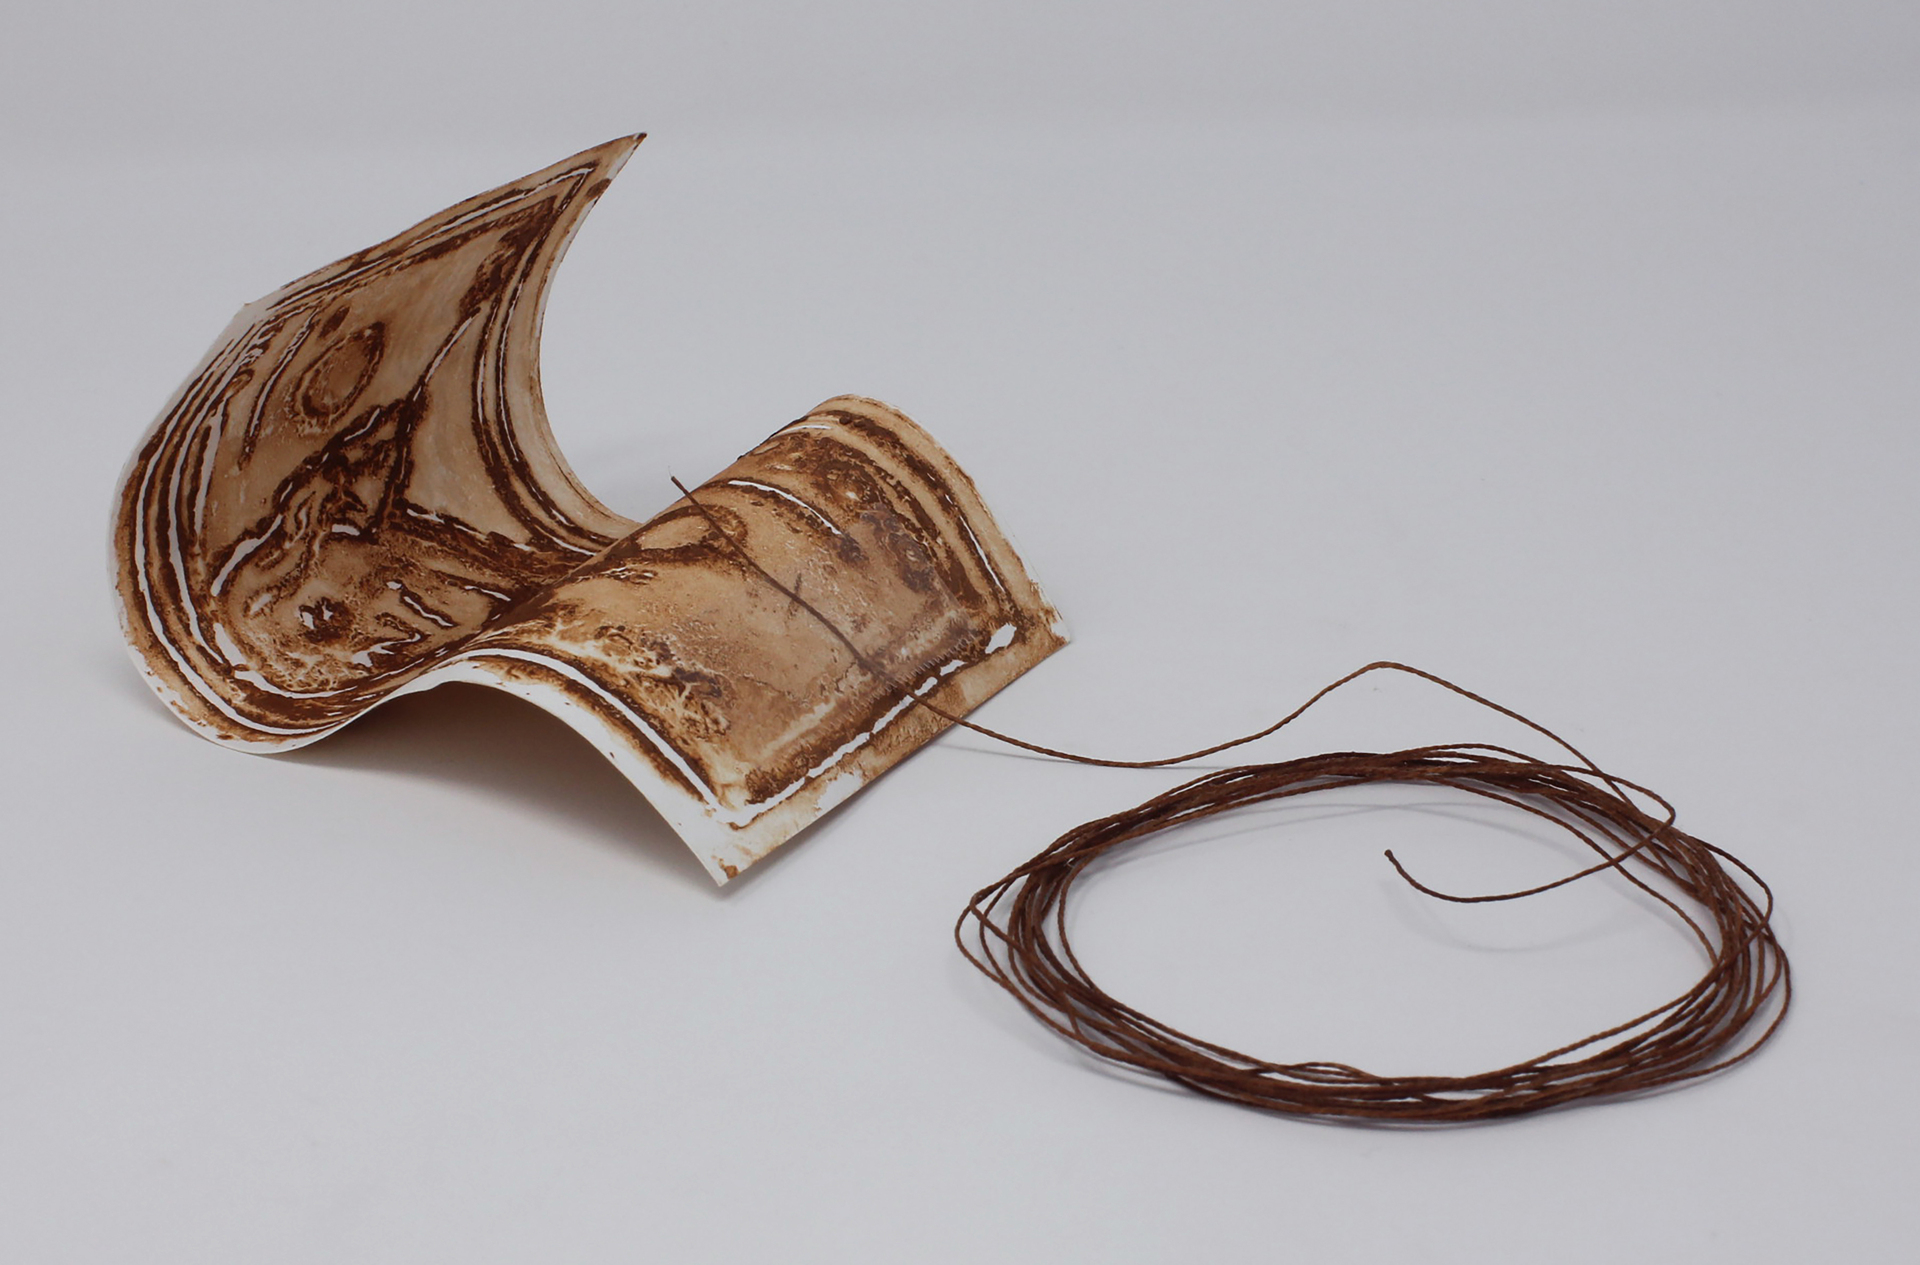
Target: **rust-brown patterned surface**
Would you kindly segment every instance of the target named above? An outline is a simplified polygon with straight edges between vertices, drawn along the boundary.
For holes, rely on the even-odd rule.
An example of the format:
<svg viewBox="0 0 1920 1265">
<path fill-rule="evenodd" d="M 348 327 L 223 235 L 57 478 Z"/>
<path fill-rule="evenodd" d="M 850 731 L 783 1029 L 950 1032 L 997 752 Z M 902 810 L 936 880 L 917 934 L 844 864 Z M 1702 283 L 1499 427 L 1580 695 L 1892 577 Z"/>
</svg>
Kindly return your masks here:
<svg viewBox="0 0 1920 1265">
<path fill-rule="evenodd" d="M 136 660 L 171 709 L 206 737 L 249 750 L 284 750 L 319 739 L 389 696 L 460 679 L 506 688 L 556 713 L 595 743 L 643 792 L 723 882 L 938 733 L 946 723 L 906 698 L 905 686 L 956 714 L 966 712 L 1064 643 L 1058 621 L 962 472 L 916 424 L 876 401 L 840 396 L 785 427 L 695 491 L 702 504 L 760 563 L 835 621 L 892 680 L 877 679 L 808 614 L 754 573 L 704 516 L 683 500 L 642 525 L 613 514 L 584 490 L 552 443 L 537 386 L 538 333 L 546 283 L 571 234 L 640 138 L 614 141 L 447 210 L 388 241 L 306 276 L 243 310 L 133 455 L 118 495 L 114 540 L 122 624 Z"/>
</svg>

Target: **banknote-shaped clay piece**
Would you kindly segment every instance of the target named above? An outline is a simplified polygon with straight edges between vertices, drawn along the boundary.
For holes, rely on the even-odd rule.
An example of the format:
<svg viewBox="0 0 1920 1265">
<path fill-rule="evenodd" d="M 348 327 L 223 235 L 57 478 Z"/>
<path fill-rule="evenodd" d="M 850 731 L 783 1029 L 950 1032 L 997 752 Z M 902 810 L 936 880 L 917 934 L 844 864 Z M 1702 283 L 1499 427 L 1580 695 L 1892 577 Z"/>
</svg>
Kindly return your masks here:
<svg viewBox="0 0 1920 1265">
<path fill-rule="evenodd" d="M 385 699 L 455 680 L 500 687 L 554 712 L 591 741 L 633 781 L 721 882 L 733 876 L 946 727 L 908 692 L 962 715 L 1064 643 L 1059 622 L 960 469 L 916 424 L 872 399 L 836 397 L 778 431 L 694 492 L 710 518 L 683 499 L 642 525 L 610 512 L 582 487 L 552 442 L 538 387 L 538 339 L 546 284 L 571 234 L 640 138 L 614 141 L 449 209 L 385 242 L 312 273 L 242 310 L 133 455 L 119 491 L 114 536 L 120 616 L 136 661 L 172 710 L 207 738 L 252 751 L 288 750 L 324 737 Z M 749 566 L 728 536 L 854 639 L 879 675 Z"/>
</svg>

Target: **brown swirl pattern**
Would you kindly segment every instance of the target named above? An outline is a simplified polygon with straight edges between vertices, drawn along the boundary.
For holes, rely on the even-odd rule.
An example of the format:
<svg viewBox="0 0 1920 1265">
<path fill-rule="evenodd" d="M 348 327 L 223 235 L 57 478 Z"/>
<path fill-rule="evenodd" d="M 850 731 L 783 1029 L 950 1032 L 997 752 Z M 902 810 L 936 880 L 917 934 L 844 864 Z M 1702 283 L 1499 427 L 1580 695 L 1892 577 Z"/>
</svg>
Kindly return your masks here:
<svg viewBox="0 0 1920 1265">
<path fill-rule="evenodd" d="M 173 711 L 203 736 L 250 751 L 286 750 L 320 739 L 387 698 L 457 680 L 502 687 L 554 712 L 595 743 L 658 809 L 723 882 L 936 735 L 947 723 L 914 704 L 902 687 L 962 715 L 1064 643 L 1060 624 L 963 473 L 922 429 L 878 401 L 839 396 L 780 430 L 698 489 L 701 502 L 753 556 L 846 630 L 891 679 L 876 678 L 815 621 L 754 573 L 686 500 L 641 525 L 612 513 L 582 488 L 553 443 L 538 389 L 538 335 L 546 285 L 578 223 L 641 139 L 610 142 L 437 214 L 394 238 L 305 276 L 242 310 L 133 455 L 119 489 L 114 537 L 120 617 L 137 663 Z"/>
</svg>

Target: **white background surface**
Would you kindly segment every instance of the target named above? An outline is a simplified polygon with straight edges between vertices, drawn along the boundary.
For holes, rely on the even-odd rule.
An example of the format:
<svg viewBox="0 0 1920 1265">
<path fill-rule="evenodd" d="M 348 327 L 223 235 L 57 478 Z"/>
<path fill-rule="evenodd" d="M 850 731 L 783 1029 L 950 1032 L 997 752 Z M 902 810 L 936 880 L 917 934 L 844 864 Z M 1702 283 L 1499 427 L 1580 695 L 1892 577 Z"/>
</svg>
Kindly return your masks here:
<svg viewBox="0 0 1920 1265">
<path fill-rule="evenodd" d="M 1915 406 L 1920 394 L 1920 10 L 1907 3 L 1344 3 L 1277 6 L 1044 4 L 15 6 L 0 55 L 0 343 L 6 393 L 5 839 L 0 860 L 0 1259 L 25 1262 L 1230 1261 L 1911 1261 L 1916 1230 L 1920 919 L 1915 917 Z M 302 754 L 246 759 L 194 739 L 149 696 L 118 645 L 101 553 L 115 474 L 152 415 L 241 303 L 458 199 L 634 128 L 654 132 L 579 237 L 551 298 L 544 372 L 554 430 L 589 487 L 639 517 L 830 394 L 876 394 L 916 416 L 969 468 L 1077 637 L 982 715 L 1040 741 L 1121 755 L 1162 753 L 1253 727 L 1370 658 L 1407 659 L 1521 708 L 1680 804 L 1683 826 L 1740 854 L 1774 883 L 1801 994 L 1777 1043 L 1735 1073 L 1681 1092 L 1474 1129 L 1397 1133 L 1272 1119 L 1100 1071 L 1043 1033 L 957 957 L 948 930 L 966 896 L 1077 822 L 1144 799 L 1180 775 L 1071 769 L 947 737 L 723 892 L 589 746 L 531 707 L 465 687 L 402 701 Z M 1076 929 L 1101 983 L 1159 1017 L 1274 1058 L 1343 1058 L 1382 1072 L 1480 1071 L 1622 1018 L 1684 987 L 1699 963 L 1676 932 L 1604 882 L 1511 906 L 1439 908 L 1397 884 L 1382 846 L 1439 886 L 1498 891 L 1564 872 L 1567 849 L 1438 798 L 1374 794 L 1236 822 L 1153 847 L 1087 883 Z M 1414 682 L 1362 685 L 1248 757 L 1515 735 Z"/>
</svg>

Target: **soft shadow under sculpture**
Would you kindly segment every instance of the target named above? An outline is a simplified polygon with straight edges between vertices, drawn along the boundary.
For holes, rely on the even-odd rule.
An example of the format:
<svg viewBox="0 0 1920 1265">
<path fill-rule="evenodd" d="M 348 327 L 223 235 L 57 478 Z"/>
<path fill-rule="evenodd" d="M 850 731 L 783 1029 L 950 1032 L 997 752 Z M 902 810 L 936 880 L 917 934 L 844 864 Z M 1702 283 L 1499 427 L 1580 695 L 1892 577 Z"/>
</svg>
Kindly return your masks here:
<svg viewBox="0 0 1920 1265">
<path fill-rule="evenodd" d="M 922 429 L 878 401 L 839 396 L 782 429 L 697 490 L 703 507 L 763 565 L 847 631 L 890 679 L 878 679 L 824 628 L 756 574 L 685 499 L 642 525 L 613 514 L 583 489 L 553 444 L 538 390 L 538 334 L 547 283 L 574 229 L 640 140 L 629 136 L 443 211 L 392 239 L 304 277 L 244 309 L 154 425 L 124 474 L 113 528 L 121 622 L 138 664 L 173 712 L 206 737 L 246 750 L 285 750 L 321 739 L 386 698 L 457 680 L 503 688 L 552 712 L 593 742 L 651 801 L 717 880 L 724 882 L 940 732 L 948 722 L 913 703 L 899 681 L 952 715 L 963 715 L 1064 643 L 1061 625 L 962 472 Z"/>
</svg>

